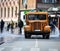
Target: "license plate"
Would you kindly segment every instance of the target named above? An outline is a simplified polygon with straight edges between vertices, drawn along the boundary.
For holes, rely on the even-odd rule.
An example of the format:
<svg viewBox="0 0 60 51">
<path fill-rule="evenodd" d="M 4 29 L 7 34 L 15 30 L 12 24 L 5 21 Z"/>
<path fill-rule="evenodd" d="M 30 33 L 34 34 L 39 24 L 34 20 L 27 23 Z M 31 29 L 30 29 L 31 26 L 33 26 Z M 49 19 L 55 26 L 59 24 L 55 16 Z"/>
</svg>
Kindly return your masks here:
<svg viewBox="0 0 60 51">
<path fill-rule="evenodd" d="M 42 31 L 40 30 L 33 30 L 36 31 Z"/>
</svg>

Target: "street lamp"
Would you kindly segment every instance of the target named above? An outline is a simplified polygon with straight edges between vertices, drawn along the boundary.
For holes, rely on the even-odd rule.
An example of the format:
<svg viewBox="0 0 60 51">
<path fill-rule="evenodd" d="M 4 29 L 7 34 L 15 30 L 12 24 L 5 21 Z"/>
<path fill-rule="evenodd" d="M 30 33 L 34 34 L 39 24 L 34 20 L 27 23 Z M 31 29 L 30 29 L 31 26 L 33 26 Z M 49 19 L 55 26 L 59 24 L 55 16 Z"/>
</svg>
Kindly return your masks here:
<svg viewBox="0 0 60 51">
<path fill-rule="evenodd" d="M 19 11 L 18 22 L 20 19 L 21 14 L 20 7 L 20 0 L 19 1 Z"/>
</svg>

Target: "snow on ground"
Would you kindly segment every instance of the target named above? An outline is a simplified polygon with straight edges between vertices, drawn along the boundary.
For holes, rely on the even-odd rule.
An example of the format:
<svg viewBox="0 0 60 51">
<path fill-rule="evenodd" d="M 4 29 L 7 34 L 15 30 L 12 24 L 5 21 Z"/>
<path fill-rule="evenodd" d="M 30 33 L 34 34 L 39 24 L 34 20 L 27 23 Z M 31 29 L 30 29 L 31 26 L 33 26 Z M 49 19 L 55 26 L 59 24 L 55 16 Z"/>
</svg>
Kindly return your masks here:
<svg viewBox="0 0 60 51">
<path fill-rule="evenodd" d="M 50 37 L 59 37 L 60 33 L 59 35 L 59 30 L 55 25 L 55 31 L 53 31 L 49 34 L 51 34 Z"/>
<path fill-rule="evenodd" d="M 11 30 L 7 31 L 6 30 L 5 28 L 4 31 L 1 33 L 0 31 L 0 43 L 2 41 L 6 42 L 14 39 L 17 37 L 19 37 L 23 36 L 19 34 L 19 29 L 17 28 L 15 28 L 13 33 L 11 33 Z M 22 33 L 23 35 L 23 30 Z"/>
<path fill-rule="evenodd" d="M 22 35 L 19 34 L 19 28 L 15 28 L 14 31 L 14 33 L 11 33 L 10 29 L 9 31 L 6 31 L 6 27 L 3 32 L 2 34 L 0 31 L 0 43 L 2 41 L 6 42 L 14 39 L 17 37 L 24 37 L 24 30 L 22 28 Z M 55 27 L 55 33 L 53 30 L 50 34 L 50 37 L 59 37 L 59 31 L 57 27 Z"/>
</svg>

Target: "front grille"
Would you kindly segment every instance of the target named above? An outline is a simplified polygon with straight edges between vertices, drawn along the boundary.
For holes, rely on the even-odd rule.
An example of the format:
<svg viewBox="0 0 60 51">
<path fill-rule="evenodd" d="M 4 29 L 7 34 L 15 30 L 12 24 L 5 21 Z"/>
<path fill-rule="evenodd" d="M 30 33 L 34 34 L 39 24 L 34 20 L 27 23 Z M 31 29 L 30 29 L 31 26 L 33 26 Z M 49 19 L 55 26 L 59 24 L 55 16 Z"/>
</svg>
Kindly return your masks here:
<svg viewBox="0 0 60 51">
<path fill-rule="evenodd" d="M 34 22 L 34 30 L 40 30 L 41 28 L 41 23 L 37 22 Z"/>
<path fill-rule="evenodd" d="M 44 22 L 34 22 L 33 25 L 33 29 L 36 30 L 44 30 L 44 26 L 46 26 L 48 24 Z"/>
</svg>

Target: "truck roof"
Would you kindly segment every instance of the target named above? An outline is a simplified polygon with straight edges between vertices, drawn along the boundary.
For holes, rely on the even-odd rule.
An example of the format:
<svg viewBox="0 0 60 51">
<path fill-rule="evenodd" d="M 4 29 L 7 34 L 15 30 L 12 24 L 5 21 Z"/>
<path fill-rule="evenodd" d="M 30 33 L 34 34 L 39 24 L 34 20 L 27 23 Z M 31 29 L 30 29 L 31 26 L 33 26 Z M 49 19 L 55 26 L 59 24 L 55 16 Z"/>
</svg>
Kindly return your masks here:
<svg viewBox="0 0 60 51">
<path fill-rule="evenodd" d="M 29 12 L 26 14 L 48 14 L 48 12 Z"/>
</svg>

